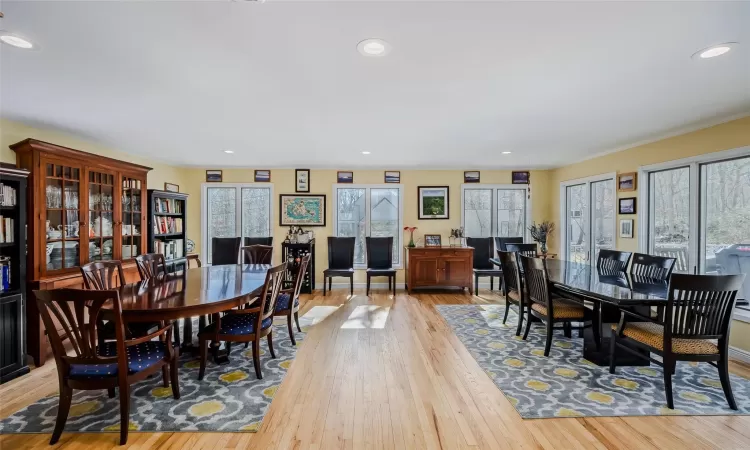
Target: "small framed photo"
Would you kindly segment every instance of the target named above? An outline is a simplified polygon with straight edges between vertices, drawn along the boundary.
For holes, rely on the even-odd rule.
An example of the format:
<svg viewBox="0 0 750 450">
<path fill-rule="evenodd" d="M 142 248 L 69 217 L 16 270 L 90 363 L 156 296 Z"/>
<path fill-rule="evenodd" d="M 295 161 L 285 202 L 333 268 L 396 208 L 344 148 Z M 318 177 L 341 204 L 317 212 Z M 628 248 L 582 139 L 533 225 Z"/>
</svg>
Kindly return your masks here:
<svg viewBox="0 0 750 450">
<path fill-rule="evenodd" d="M 298 193 L 310 193 L 310 169 L 295 169 L 295 191 Z"/>
<path fill-rule="evenodd" d="M 628 173 L 618 174 L 618 191 L 635 191 L 637 188 L 637 172 L 632 172 Z"/>
<path fill-rule="evenodd" d="M 480 181 L 480 172 L 478 171 L 465 171 L 464 174 L 464 183 L 479 183 Z"/>
<path fill-rule="evenodd" d="M 222 170 L 206 170 L 206 182 L 222 182 L 222 178 L 223 174 Z"/>
<path fill-rule="evenodd" d="M 619 214 L 636 214 L 636 199 L 634 196 L 629 198 L 619 198 Z"/>
<path fill-rule="evenodd" d="M 387 183 L 400 183 L 400 171 L 385 171 L 384 174 L 384 182 Z"/>
<path fill-rule="evenodd" d="M 449 186 L 418 186 L 418 219 L 422 220 L 427 219 L 449 219 Z"/>
<path fill-rule="evenodd" d="M 633 238 L 633 229 L 634 219 L 621 219 L 620 222 L 620 234 L 619 234 L 621 238 Z"/>
<path fill-rule="evenodd" d="M 528 171 L 512 171 L 512 184 L 529 184 L 530 180 L 530 172 Z"/>
<path fill-rule="evenodd" d="M 424 237 L 425 246 L 428 247 L 440 247 L 441 245 L 441 235 L 437 234 L 425 234 Z"/>
<path fill-rule="evenodd" d="M 254 173 L 254 181 L 257 182 L 270 182 L 271 180 L 271 171 L 269 170 L 255 170 Z"/>
<path fill-rule="evenodd" d="M 349 171 L 338 171 L 337 174 L 337 182 L 340 183 L 353 183 L 353 172 Z"/>
<path fill-rule="evenodd" d="M 179 185 L 171 183 L 165 182 L 164 185 L 164 190 L 167 192 L 172 192 L 179 193 Z"/>
</svg>

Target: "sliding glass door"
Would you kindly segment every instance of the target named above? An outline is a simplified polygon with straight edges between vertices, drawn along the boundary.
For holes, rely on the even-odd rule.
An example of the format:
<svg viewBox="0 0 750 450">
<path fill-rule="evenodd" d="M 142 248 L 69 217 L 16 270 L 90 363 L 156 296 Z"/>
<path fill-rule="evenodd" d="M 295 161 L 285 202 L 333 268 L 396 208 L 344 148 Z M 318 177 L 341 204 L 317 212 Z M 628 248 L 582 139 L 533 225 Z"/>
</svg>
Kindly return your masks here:
<svg viewBox="0 0 750 450">
<path fill-rule="evenodd" d="M 561 222 L 563 226 L 560 232 L 562 241 L 561 255 L 563 259 L 578 262 L 591 262 L 596 260 L 599 250 L 615 248 L 615 194 L 614 175 L 604 175 L 585 179 L 563 183 L 561 191 Z"/>
</svg>

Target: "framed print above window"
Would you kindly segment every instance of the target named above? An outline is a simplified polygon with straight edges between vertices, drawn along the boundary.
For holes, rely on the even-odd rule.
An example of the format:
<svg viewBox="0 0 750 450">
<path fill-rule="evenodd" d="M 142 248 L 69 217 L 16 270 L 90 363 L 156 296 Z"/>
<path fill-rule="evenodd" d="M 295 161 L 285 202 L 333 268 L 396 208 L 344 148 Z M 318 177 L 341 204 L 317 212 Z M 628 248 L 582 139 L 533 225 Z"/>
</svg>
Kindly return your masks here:
<svg viewBox="0 0 750 450">
<path fill-rule="evenodd" d="M 223 174 L 222 170 L 206 170 L 206 182 L 222 182 L 222 174 Z"/>
<path fill-rule="evenodd" d="M 281 194 L 279 197 L 279 226 L 326 226 L 326 195 Z"/>
<path fill-rule="evenodd" d="M 353 183 L 353 172 L 349 171 L 338 171 L 337 174 L 337 183 Z"/>
<path fill-rule="evenodd" d="M 530 182 L 530 172 L 528 171 L 512 171 L 512 184 L 529 184 Z"/>
<path fill-rule="evenodd" d="M 295 169 L 295 191 L 298 193 L 310 193 L 310 169 Z"/>
<path fill-rule="evenodd" d="M 400 183 L 400 171 L 385 171 L 384 176 L 384 182 L 387 183 Z"/>
<path fill-rule="evenodd" d="M 271 180 L 271 171 L 269 170 L 255 170 L 254 173 L 254 181 L 257 182 L 270 182 Z"/>
<path fill-rule="evenodd" d="M 449 186 L 418 186 L 418 219 L 422 220 L 427 219 L 449 219 Z"/>
<path fill-rule="evenodd" d="M 479 183 L 480 181 L 480 172 L 478 171 L 465 171 L 464 174 L 464 183 Z"/>
</svg>

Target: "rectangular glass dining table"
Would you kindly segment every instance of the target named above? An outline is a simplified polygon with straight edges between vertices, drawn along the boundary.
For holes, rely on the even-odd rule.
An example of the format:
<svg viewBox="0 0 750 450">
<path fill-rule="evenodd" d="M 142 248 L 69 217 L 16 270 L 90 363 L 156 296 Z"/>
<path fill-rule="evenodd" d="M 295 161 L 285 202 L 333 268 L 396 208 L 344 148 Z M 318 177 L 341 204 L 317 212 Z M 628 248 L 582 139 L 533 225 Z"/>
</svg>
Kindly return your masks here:
<svg viewBox="0 0 750 450">
<path fill-rule="evenodd" d="M 602 271 L 589 264 L 547 258 L 546 263 L 552 291 L 561 296 L 583 301 L 593 309 L 598 320 L 593 326 L 600 327 L 601 342 L 598 350 L 592 328 L 584 329 L 583 357 L 597 365 L 608 366 L 610 355 L 610 337 L 613 332 L 611 326 L 620 322 L 621 309 L 627 309 L 646 316 L 653 316 L 652 308 L 667 305 L 668 282 L 633 276 L 628 273 L 616 271 L 612 272 Z M 617 351 L 618 365 L 649 365 L 648 360 L 639 358 L 622 351 Z M 501 261 L 494 258 L 490 261 L 499 266 Z M 649 357 L 648 352 L 639 351 L 645 357 Z"/>
</svg>

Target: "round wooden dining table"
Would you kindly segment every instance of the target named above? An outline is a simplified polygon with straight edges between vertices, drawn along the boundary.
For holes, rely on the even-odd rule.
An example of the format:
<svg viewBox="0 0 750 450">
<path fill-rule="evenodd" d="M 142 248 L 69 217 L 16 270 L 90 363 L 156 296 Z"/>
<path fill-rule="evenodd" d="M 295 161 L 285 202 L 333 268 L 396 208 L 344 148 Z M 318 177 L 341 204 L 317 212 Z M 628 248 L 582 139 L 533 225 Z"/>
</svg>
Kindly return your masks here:
<svg viewBox="0 0 750 450">
<path fill-rule="evenodd" d="M 267 272 L 272 266 L 256 264 L 238 264 L 200 267 L 124 285 L 118 288 L 122 307 L 123 322 L 170 322 L 185 318 L 182 350 L 189 350 L 192 346 L 192 317 L 203 317 L 232 309 L 246 303 L 259 296 L 263 288 Z"/>
</svg>

